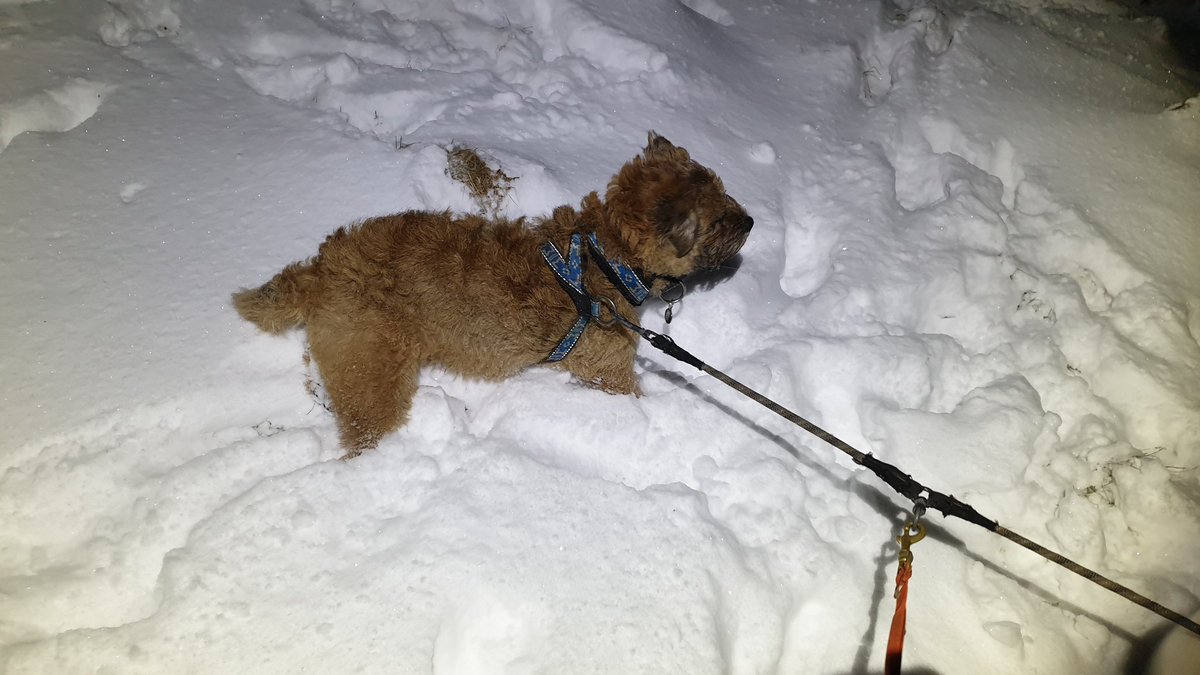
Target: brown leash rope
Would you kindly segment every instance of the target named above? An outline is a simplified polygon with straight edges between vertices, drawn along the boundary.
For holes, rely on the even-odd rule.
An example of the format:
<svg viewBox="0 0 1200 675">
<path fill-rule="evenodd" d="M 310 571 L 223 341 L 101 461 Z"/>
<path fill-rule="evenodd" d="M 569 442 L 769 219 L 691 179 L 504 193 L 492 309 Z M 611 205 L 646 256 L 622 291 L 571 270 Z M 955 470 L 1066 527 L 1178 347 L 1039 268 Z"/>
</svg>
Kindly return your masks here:
<svg viewBox="0 0 1200 675">
<path fill-rule="evenodd" d="M 612 318 L 605 321 L 602 325 L 618 323 L 640 335 L 656 348 L 675 359 L 693 366 L 710 375 L 849 456 L 855 463 L 865 467 L 898 492 L 915 503 L 919 500 L 930 508 L 941 511 L 944 516 L 954 516 L 971 522 L 999 535 L 1142 607 L 1147 609 L 1200 636 L 1200 624 L 1131 589 L 1077 563 L 984 517 L 971 507 L 952 496 L 932 490 L 922 485 L 896 467 L 858 450 L 822 428 L 702 361 L 676 344 L 671 338 L 634 324 L 618 314 L 611 302 L 601 299 L 602 303 L 612 311 Z"/>
</svg>

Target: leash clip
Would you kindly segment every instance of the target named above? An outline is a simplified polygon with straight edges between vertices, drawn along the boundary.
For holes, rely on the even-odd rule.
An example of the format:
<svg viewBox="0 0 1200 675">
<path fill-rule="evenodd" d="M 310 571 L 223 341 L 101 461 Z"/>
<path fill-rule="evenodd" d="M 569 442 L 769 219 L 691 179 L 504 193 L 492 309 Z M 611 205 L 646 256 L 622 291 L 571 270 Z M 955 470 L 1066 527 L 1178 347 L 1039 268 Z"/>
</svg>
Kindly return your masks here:
<svg viewBox="0 0 1200 675">
<path fill-rule="evenodd" d="M 924 509 L 924 500 L 919 498 L 912 518 L 905 522 L 901 535 L 897 538 L 900 548 L 895 590 L 893 596 L 896 601 L 896 608 L 893 618 L 887 646 L 884 673 L 888 675 L 900 675 L 903 646 L 906 628 L 908 583 L 911 577 L 913 555 L 910 547 L 925 537 L 926 527 L 918 521 Z"/>
<path fill-rule="evenodd" d="M 901 535 L 897 537 L 897 542 L 900 546 L 899 557 L 901 566 L 906 567 L 910 566 L 913 559 L 913 555 L 910 549 L 912 545 L 922 540 L 926 535 L 926 529 L 923 524 L 909 520 L 905 524 Z"/>
<path fill-rule="evenodd" d="M 913 516 L 905 522 L 901 535 L 897 538 L 897 542 L 900 546 L 899 559 L 901 568 L 910 567 L 913 557 L 911 546 L 924 538 L 926 534 L 926 528 L 920 521 L 927 508 L 927 502 L 925 496 L 918 496 L 914 501 Z"/>
<path fill-rule="evenodd" d="M 895 539 L 899 545 L 897 583 L 893 597 L 898 599 L 910 576 L 914 557 L 911 549 L 912 545 L 922 540 L 926 535 L 926 527 L 919 522 L 919 509 L 914 512 L 914 518 L 906 521 L 901 534 Z"/>
<path fill-rule="evenodd" d="M 603 328 L 608 329 L 618 325 L 640 334 L 646 339 L 650 339 L 646 330 L 631 322 L 620 314 L 614 300 L 604 296 L 596 296 L 596 310 L 592 317 L 593 321 Z M 609 316 L 604 317 L 602 309 L 608 309 Z"/>
</svg>

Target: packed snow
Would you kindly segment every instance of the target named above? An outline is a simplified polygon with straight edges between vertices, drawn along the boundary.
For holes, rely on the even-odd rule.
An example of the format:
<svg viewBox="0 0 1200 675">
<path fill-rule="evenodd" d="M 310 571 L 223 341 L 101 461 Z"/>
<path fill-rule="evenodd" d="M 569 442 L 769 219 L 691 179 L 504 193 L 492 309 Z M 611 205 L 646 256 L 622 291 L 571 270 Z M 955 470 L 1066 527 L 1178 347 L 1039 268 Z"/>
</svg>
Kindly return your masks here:
<svg viewBox="0 0 1200 675">
<path fill-rule="evenodd" d="M 538 216 L 602 187 L 655 129 L 713 168 L 757 222 L 736 269 L 693 282 L 669 327 L 659 302 L 642 319 L 720 369 L 1005 525 L 1188 615 L 1200 607 L 1200 78 L 1168 52 L 1163 25 L 1099 0 L 733 2 L 729 0 L 107 0 L 0 0 L 0 381 L 0 671 L 8 673 L 880 673 L 906 502 L 831 448 L 704 375 L 643 346 L 638 360 L 643 397 L 611 397 L 539 367 L 499 384 L 425 371 L 409 424 L 360 458 L 341 462 L 334 421 L 310 386 L 303 336 L 269 337 L 236 317 L 228 296 L 311 254 L 332 229 L 363 217 L 409 209 L 478 209 L 446 171 L 446 148 L 469 146 L 514 178 L 503 214 Z M 1200 646 L 1156 616 L 976 527 L 930 514 L 930 536 L 915 546 L 904 665 L 925 673 L 1140 673 L 1156 655 L 1169 672 L 1192 672 Z"/>
</svg>

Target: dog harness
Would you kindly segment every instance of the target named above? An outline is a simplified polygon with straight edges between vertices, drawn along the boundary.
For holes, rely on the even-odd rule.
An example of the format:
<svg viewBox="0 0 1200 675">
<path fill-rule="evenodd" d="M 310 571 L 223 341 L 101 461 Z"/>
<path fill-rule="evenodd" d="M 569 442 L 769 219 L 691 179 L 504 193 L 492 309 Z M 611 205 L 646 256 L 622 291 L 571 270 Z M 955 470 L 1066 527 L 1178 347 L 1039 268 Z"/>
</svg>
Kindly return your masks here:
<svg viewBox="0 0 1200 675">
<path fill-rule="evenodd" d="M 579 233 L 572 234 L 569 249 L 565 258 L 555 245 L 549 241 L 542 245 L 541 254 L 577 309 L 578 318 L 568 332 L 547 358 L 547 362 L 561 361 L 572 351 L 590 322 L 600 317 L 601 304 L 588 293 L 583 284 L 583 261 L 582 252 L 585 240 L 590 253 L 599 268 L 625 298 L 633 305 L 638 306 L 650 295 L 650 291 L 636 271 L 619 261 L 606 258 L 595 232 L 585 236 Z"/>
</svg>

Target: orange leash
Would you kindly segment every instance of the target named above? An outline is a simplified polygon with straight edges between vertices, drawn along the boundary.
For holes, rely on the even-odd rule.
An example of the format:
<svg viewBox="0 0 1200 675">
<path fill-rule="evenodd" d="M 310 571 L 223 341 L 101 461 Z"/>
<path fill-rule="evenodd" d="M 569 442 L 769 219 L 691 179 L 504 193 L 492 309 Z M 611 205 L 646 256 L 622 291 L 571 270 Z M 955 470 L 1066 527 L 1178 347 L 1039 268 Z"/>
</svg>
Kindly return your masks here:
<svg viewBox="0 0 1200 675">
<path fill-rule="evenodd" d="M 900 675 L 904 639 L 906 630 L 906 623 L 908 584 L 912 574 L 912 563 L 913 557 L 910 546 L 925 537 L 925 527 L 918 522 L 908 521 L 897 541 L 900 545 L 899 564 L 897 572 L 895 593 L 896 605 L 887 646 L 884 675 Z"/>
</svg>

